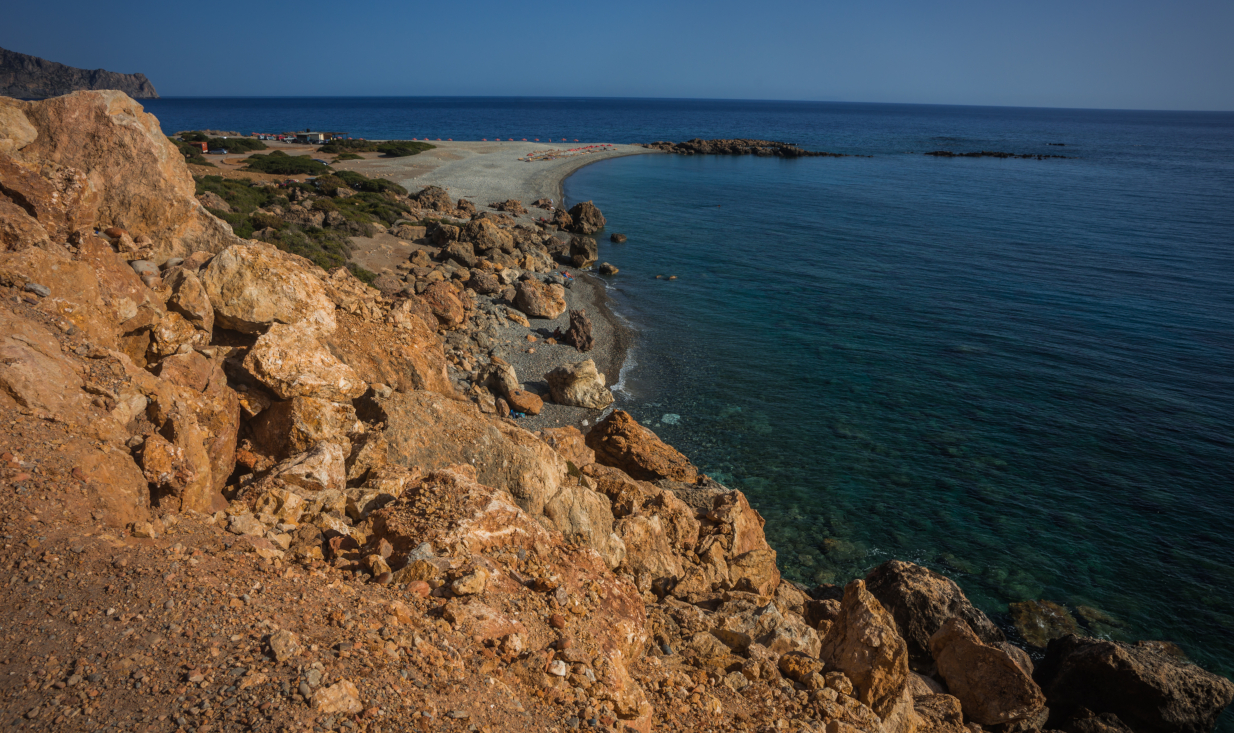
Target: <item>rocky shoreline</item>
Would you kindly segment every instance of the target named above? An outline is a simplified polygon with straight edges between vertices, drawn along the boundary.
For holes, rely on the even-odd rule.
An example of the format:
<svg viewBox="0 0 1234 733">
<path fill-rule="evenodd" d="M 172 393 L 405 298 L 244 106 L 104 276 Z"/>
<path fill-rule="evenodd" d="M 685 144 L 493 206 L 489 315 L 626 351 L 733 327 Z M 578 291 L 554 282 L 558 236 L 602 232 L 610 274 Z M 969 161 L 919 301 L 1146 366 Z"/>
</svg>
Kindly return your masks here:
<svg viewBox="0 0 1234 733">
<path fill-rule="evenodd" d="M 705 140 L 696 138 L 688 141 L 677 143 L 662 141 L 645 144 L 644 147 L 668 153 L 684 155 L 753 155 L 763 157 L 783 157 L 788 158 L 811 157 L 850 157 L 845 154 L 806 150 L 794 144 L 774 141 L 746 139 L 721 139 Z"/>
<path fill-rule="evenodd" d="M 589 355 L 610 348 L 600 365 L 619 358 L 621 336 L 599 327 L 603 290 L 578 271 L 596 264 L 604 217 L 591 202 L 532 216 L 546 202 L 496 201 L 484 211 L 433 186 L 409 195 L 387 186 L 381 196 L 407 216 L 384 233 L 407 244 L 407 263 L 364 283 L 343 266 L 327 270 L 283 248 L 303 217 L 328 216 L 366 180 L 296 188 L 298 200 L 264 205 L 265 240 L 243 239 L 199 201 L 190 171 L 151 115 L 117 92 L 81 92 L 42 103 L 0 99 L 0 556 L 10 574 L 0 593 L 9 618 L 0 648 L 0 706 L 13 726 L 37 730 L 592 730 L 1065 733 L 1208 731 L 1234 696 L 1234 684 L 1191 663 L 1168 641 L 1125 643 L 1079 636 L 1043 604 L 1020 609 L 1031 650 L 1013 645 L 949 577 L 896 560 L 844 585 L 804 588 L 782 579 L 757 510 L 619 409 Z M 508 415 L 560 409 L 561 427 Z"/>
</svg>

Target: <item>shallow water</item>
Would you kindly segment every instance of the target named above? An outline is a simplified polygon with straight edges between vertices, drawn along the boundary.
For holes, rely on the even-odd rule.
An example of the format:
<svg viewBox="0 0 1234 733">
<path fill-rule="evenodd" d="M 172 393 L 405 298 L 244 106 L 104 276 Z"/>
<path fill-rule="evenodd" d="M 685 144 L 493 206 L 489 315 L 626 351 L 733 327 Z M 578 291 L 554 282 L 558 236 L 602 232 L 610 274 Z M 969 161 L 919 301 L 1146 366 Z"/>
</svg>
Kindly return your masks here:
<svg viewBox="0 0 1234 733">
<path fill-rule="evenodd" d="M 616 159 L 586 167 L 566 181 L 569 200 L 595 199 L 628 244 L 602 246 L 601 257 L 622 269 L 610 282 L 618 309 L 642 331 L 622 405 L 717 478 L 745 491 L 762 514 L 785 575 L 804 582 L 844 582 L 893 557 L 922 563 L 953 576 L 981 608 L 1005 615 L 1008 602 L 1040 598 L 1101 609 L 1121 625 L 1090 628 L 1097 635 L 1174 640 L 1211 670 L 1234 674 L 1234 421 L 1234 195 L 1230 164 L 1153 151 L 1135 157 L 1126 141 L 1109 154 L 1064 161 L 938 160 L 916 155 L 796 160 L 665 156 Z"/>
</svg>

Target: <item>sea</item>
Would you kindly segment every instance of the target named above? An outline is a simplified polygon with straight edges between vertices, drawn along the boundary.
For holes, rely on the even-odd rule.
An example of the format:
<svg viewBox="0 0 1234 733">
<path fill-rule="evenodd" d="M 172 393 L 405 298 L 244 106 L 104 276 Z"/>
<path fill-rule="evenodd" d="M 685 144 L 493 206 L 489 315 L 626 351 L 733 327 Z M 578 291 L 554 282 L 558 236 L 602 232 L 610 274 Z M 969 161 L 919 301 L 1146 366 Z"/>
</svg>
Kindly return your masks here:
<svg viewBox="0 0 1234 733">
<path fill-rule="evenodd" d="M 801 159 L 651 155 L 604 160 L 578 170 L 564 184 L 568 201 L 594 200 L 608 220 L 599 256 L 621 270 L 607 280 L 614 308 L 639 334 L 618 382 L 619 404 L 718 480 L 745 493 L 761 514 L 784 575 L 803 584 L 844 583 L 895 557 L 954 577 L 973 602 L 1010 631 L 1009 603 L 1045 599 L 1069 608 L 1085 634 L 1123 640 L 1167 639 L 1209 670 L 1234 677 L 1234 114 L 837 103 L 559 98 L 170 99 L 144 101 L 168 132 L 198 128 L 271 132 L 309 128 L 372 138 L 532 139 L 619 143 L 735 137 L 769 139 L 851 156 Z M 936 150 L 1066 156 L 1046 159 L 942 158 L 924 155 Z M 607 233 L 624 232 L 629 242 L 611 245 Z"/>
</svg>

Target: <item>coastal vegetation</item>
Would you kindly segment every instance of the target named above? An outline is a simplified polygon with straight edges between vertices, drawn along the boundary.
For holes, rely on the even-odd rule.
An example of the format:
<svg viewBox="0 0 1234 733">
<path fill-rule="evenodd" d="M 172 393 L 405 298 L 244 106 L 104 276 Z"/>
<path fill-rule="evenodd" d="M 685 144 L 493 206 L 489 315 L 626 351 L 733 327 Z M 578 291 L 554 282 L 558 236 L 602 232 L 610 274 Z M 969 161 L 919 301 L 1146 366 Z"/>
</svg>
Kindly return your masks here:
<svg viewBox="0 0 1234 733">
<path fill-rule="evenodd" d="M 260 172 L 279 175 L 318 175 L 328 173 L 331 169 L 325 164 L 306 156 L 291 156 L 282 151 L 276 150 L 267 154 L 256 154 L 248 157 L 247 169 Z"/>
<path fill-rule="evenodd" d="M 212 163 L 205 158 L 200 147 L 195 146 L 183 141 L 172 138 L 168 138 L 179 150 L 189 164 L 202 166 L 215 167 Z"/>
<path fill-rule="evenodd" d="M 269 148 L 265 143 L 258 139 L 240 136 L 222 137 L 210 136 L 200 131 L 182 132 L 179 137 L 186 142 L 207 143 L 208 148 L 212 150 L 219 149 L 225 149 L 231 153 L 246 153 Z"/>
<path fill-rule="evenodd" d="M 318 152 L 333 154 L 368 152 L 379 152 L 388 157 L 405 157 L 418 154 L 437 147 L 426 142 L 402 140 L 382 141 L 343 139 L 330 141 L 318 149 Z"/>
</svg>

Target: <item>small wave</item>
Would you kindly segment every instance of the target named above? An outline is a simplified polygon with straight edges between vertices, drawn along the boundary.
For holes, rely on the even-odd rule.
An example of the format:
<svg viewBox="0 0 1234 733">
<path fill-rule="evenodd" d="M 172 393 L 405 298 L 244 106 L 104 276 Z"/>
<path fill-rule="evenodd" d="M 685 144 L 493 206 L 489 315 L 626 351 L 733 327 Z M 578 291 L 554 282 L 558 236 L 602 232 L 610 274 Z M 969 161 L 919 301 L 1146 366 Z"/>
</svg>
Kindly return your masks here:
<svg viewBox="0 0 1234 733">
<path fill-rule="evenodd" d="M 635 350 L 632 345 L 627 351 L 621 368 L 618 377 L 618 381 L 611 387 L 611 391 L 615 393 L 620 394 L 622 398 L 628 400 L 633 399 L 633 395 L 627 387 L 627 377 L 631 369 L 637 365 L 637 361 L 635 357 Z"/>
</svg>

